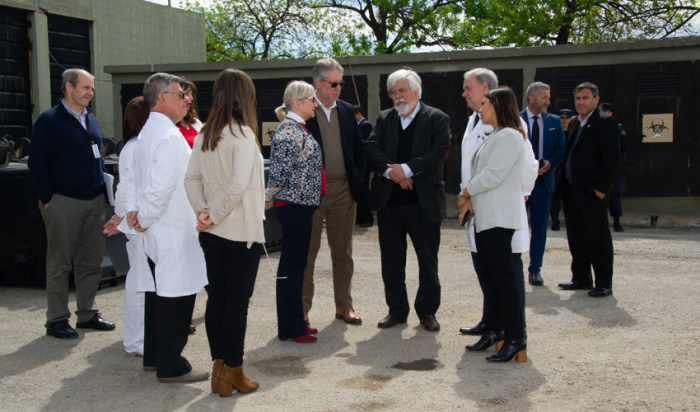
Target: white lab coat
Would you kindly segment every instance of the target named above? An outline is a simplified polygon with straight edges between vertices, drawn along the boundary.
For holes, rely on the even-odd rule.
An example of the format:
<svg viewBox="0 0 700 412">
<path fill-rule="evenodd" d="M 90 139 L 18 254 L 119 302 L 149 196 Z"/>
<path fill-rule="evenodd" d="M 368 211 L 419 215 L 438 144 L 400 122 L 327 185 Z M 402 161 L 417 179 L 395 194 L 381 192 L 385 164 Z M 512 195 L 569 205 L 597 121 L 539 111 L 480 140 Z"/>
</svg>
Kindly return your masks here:
<svg viewBox="0 0 700 412">
<path fill-rule="evenodd" d="M 538 175 L 537 173 L 539 164 L 535 158 L 530 139 L 523 141 L 525 154 L 521 186 L 523 194 L 523 201 L 521 205 L 521 229 L 516 230 L 512 239 L 512 253 L 524 253 L 529 251 L 529 229 L 525 205 L 524 196 L 529 196 L 534 187 Z M 474 155 L 486 137 L 486 133 L 491 133 L 494 128 L 490 125 L 485 125 L 481 120 L 475 128 L 476 111 L 470 117 L 462 143 L 461 186 L 463 191 L 471 177 L 471 166 Z M 478 253 L 475 240 L 475 227 L 469 224 L 466 228 L 470 251 Z M 519 116 L 523 130 L 528 131 L 527 123 Z"/>
<path fill-rule="evenodd" d="M 134 184 L 127 190 L 127 212 L 138 211 L 138 221 L 144 229 L 144 245 L 146 253 L 156 265 L 155 282 L 155 290 L 159 297 L 178 297 L 196 294 L 207 284 L 206 267 L 202 250 L 199 244 L 196 228 L 196 217 L 189 203 L 184 186 L 184 177 L 188 164 L 191 150 L 179 130 L 170 118 L 161 113 L 152 111 L 138 138 L 134 158 Z"/>
</svg>

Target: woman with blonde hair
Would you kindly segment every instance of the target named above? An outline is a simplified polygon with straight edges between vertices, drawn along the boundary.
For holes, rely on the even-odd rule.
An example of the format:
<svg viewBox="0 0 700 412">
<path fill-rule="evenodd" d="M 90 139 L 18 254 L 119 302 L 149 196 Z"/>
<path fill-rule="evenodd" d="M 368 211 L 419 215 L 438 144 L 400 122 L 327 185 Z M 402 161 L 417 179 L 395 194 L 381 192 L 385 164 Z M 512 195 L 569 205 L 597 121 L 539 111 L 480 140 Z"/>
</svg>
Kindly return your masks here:
<svg viewBox="0 0 700 412">
<path fill-rule="evenodd" d="M 314 211 L 320 204 L 322 195 L 325 191 L 325 177 L 323 172 L 321 147 L 305 127 L 306 121 L 314 116 L 317 105 L 314 100 L 314 88 L 304 81 L 292 81 L 287 86 L 284 95 L 284 104 L 276 109 L 276 114 L 281 121 L 272 138 L 268 186 L 265 192 L 266 209 L 276 206 L 276 213 L 282 228 L 282 249 L 278 267 L 276 288 L 277 296 L 278 336 L 280 340 L 292 339 L 300 343 L 316 342 L 317 338 L 311 335 L 317 333 L 316 329 L 308 327 L 304 319 L 302 300 L 302 289 L 311 235 Z"/>
<path fill-rule="evenodd" d="M 209 296 L 205 316 L 205 324 L 212 357 L 214 361 L 211 383 L 212 391 L 223 397 L 231 396 L 234 388 L 243 394 L 257 390 L 260 384 L 247 380 L 242 367 L 249 301 L 252 295 L 264 242 L 263 216 L 264 212 L 264 180 L 263 161 L 258 142 L 255 88 L 249 76 L 240 70 L 226 69 L 218 75 L 214 85 L 212 108 L 206 124 L 196 140 L 184 181 L 190 203 L 198 215 L 199 240 L 205 257 L 209 287 Z"/>
</svg>

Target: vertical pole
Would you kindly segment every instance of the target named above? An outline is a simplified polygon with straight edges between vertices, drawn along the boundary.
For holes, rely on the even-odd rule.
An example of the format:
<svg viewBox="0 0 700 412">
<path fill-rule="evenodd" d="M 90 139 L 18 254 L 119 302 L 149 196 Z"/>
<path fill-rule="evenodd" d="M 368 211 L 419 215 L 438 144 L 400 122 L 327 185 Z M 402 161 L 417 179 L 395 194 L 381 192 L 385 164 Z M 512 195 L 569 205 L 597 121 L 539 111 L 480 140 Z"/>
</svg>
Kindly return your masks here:
<svg viewBox="0 0 700 412">
<path fill-rule="evenodd" d="M 31 95 L 31 101 L 33 106 L 32 117 L 34 123 L 42 112 L 51 108 L 51 94 L 50 71 L 48 28 L 47 17 L 43 10 L 40 9 L 34 12 L 28 12 L 28 19 L 31 25 L 29 32 L 29 39 L 31 43 L 31 51 L 29 51 Z"/>
</svg>

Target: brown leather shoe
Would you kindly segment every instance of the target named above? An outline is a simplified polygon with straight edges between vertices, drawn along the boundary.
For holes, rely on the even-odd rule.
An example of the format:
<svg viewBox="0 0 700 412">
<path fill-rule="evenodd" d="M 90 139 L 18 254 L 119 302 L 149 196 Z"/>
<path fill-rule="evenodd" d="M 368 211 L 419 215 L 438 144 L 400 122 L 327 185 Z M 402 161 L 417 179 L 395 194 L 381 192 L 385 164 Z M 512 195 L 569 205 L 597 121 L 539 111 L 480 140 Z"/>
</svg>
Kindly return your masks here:
<svg viewBox="0 0 700 412">
<path fill-rule="evenodd" d="M 342 319 L 348 324 L 362 324 L 362 319 L 358 316 L 357 316 L 352 307 L 336 312 L 335 319 Z"/>
<path fill-rule="evenodd" d="M 423 317 L 424 318 L 420 320 L 420 324 L 424 326 L 425 330 L 433 332 L 435 331 L 439 331 L 440 329 L 440 325 L 437 321 L 435 317 L 432 315 L 428 314 Z"/>
<path fill-rule="evenodd" d="M 391 315 L 387 315 L 386 317 L 379 321 L 378 326 L 380 328 L 389 328 L 396 325 L 397 324 L 404 323 L 408 322 L 406 318 L 398 318 Z"/>
</svg>

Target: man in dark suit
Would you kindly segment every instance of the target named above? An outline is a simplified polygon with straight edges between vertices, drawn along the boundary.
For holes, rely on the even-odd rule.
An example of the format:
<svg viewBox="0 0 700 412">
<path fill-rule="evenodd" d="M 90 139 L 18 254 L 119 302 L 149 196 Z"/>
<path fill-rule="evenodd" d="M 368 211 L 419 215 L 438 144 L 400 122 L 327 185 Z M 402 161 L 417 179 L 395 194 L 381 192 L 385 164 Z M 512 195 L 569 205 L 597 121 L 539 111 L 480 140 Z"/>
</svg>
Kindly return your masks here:
<svg viewBox="0 0 700 412">
<path fill-rule="evenodd" d="M 560 226 L 559 213 L 561 210 L 561 202 L 560 193 L 553 192 L 551 199 L 550 214 L 552 222 L 551 227 L 551 231 L 560 231 Z M 559 109 L 559 116 L 565 136 L 567 134 L 568 126 L 575 112 L 572 109 Z M 554 170 L 554 178 L 555 182 L 558 181 L 561 170 L 561 162 Z"/>
<path fill-rule="evenodd" d="M 374 220 L 369 204 L 369 197 L 370 193 L 369 184 L 371 168 L 367 167 L 363 179 L 363 186 L 364 190 L 361 192 L 361 196 L 357 203 L 356 224 L 364 228 L 373 226 Z M 361 107 L 355 104 L 354 108 L 356 120 L 363 140 L 366 141 L 373 130 L 373 127 L 371 123 L 365 119 L 361 111 Z"/>
<path fill-rule="evenodd" d="M 361 324 L 361 318 L 354 313 L 351 291 L 351 284 L 353 273 L 352 242 L 356 212 L 356 204 L 363 190 L 363 178 L 366 162 L 364 151 L 365 145 L 356 122 L 353 106 L 346 102 L 338 99 L 343 83 L 343 68 L 335 59 L 325 58 L 317 61 L 312 73 L 316 91 L 314 96 L 318 104 L 314 117 L 306 121 L 306 125 L 309 131 L 321 146 L 326 179 L 326 192 L 314 214 L 311 238 L 304 278 L 302 299 L 305 316 L 308 323 L 308 313 L 312 306 L 314 291 L 314 274 L 315 262 L 320 246 L 323 228 L 325 222 L 332 261 L 334 292 L 336 311 L 335 317 L 351 324 Z"/>
<path fill-rule="evenodd" d="M 528 107 L 519 113 L 528 125 L 530 139 L 535 157 L 540 163 L 539 175 L 534 188 L 527 203 L 530 213 L 531 238 L 530 245 L 529 283 L 534 286 L 543 286 L 543 280 L 540 274 L 546 242 L 548 221 L 552 194 L 555 186 L 554 169 L 562 161 L 565 143 L 565 137 L 559 117 L 546 112 L 550 102 L 550 88 L 546 83 L 534 82 L 527 89 Z"/>
<path fill-rule="evenodd" d="M 374 170 L 370 200 L 370 208 L 377 211 L 382 268 L 382 274 L 389 314 L 378 323 L 378 327 L 387 328 L 406 321 L 410 310 L 405 283 L 406 235 L 410 236 L 418 259 L 419 269 L 419 286 L 414 307 L 422 325 L 429 331 L 438 331 L 440 326 L 435 317 L 440 304 L 441 287 L 438 276 L 438 253 L 440 241 L 440 224 L 445 215 L 445 194 L 442 164 L 449 154 L 450 143 L 449 116 L 437 109 L 428 106 L 421 102 L 421 79 L 413 70 L 401 69 L 391 74 L 387 81 L 387 87 L 395 108 L 382 111 L 379 115 L 373 131 L 367 142 L 366 152 L 369 166 Z"/>
<path fill-rule="evenodd" d="M 593 297 L 603 297 L 612 295 L 613 257 L 613 245 L 608 223 L 607 211 L 609 196 L 620 157 L 620 131 L 618 122 L 598 108 L 599 96 L 598 87 L 588 81 L 577 86 L 574 90 L 576 109 L 579 115 L 569 125 L 569 132 L 565 150 L 563 169 L 557 184 L 557 190 L 561 190 L 563 206 L 567 227 L 567 237 L 572 257 L 572 280 L 568 283 L 560 283 L 559 287 L 565 290 L 592 289 L 587 293 Z M 593 288 L 591 265 L 595 273 L 595 288 Z"/>
</svg>

